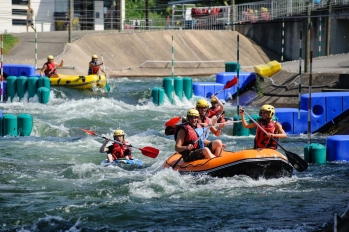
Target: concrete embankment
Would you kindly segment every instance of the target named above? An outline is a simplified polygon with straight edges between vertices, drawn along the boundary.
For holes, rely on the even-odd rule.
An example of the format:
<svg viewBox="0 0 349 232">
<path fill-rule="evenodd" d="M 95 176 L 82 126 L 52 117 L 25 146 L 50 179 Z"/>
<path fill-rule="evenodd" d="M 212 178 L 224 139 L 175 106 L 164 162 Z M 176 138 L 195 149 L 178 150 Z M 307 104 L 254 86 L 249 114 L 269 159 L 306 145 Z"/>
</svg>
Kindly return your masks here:
<svg viewBox="0 0 349 232">
<path fill-rule="evenodd" d="M 63 58 L 67 67 L 71 66 L 75 69 L 60 70 L 60 73 L 69 74 L 85 75 L 92 54 L 103 55 L 105 65 L 110 76 L 115 77 L 126 76 L 145 77 L 172 76 L 172 35 L 174 39 L 174 72 L 175 76 L 211 75 L 225 70 L 225 62 L 232 61 L 237 62 L 237 38 L 239 34 L 239 61 L 242 67 L 242 71 L 253 71 L 253 65 L 266 63 L 275 58 L 275 54 L 258 46 L 248 39 L 236 32 L 228 31 L 200 31 L 178 30 L 169 30 L 165 31 L 152 31 L 127 33 L 109 32 L 98 33 L 86 32 L 73 32 L 73 43 L 67 43 L 67 32 L 38 33 L 38 68 L 46 61 L 47 55 L 51 54 L 56 57 L 56 62 Z M 17 47 L 4 57 L 6 63 L 25 63 L 34 64 L 35 59 L 35 44 L 34 33 L 16 34 L 21 40 Z"/>
</svg>

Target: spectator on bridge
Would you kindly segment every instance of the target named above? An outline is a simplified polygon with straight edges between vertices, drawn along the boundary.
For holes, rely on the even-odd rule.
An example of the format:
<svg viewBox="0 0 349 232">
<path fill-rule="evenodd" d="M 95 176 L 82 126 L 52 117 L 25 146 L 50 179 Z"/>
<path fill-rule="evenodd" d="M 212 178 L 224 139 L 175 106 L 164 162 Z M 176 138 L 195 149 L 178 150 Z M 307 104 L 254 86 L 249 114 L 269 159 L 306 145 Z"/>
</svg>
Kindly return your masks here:
<svg viewBox="0 0 349 232">
<path fill-rule="evenodd" d="M 36 28 L 35 30 L 33 22 L 34 11 L 31 7 L 30 3 L 28 3 L 27 15 L 26 22 L 26 30 L 28 33 L 28 29 L 30 25 L 31 27 L 34 31 L 35 32 L 36 32 Z"/>
</svg>

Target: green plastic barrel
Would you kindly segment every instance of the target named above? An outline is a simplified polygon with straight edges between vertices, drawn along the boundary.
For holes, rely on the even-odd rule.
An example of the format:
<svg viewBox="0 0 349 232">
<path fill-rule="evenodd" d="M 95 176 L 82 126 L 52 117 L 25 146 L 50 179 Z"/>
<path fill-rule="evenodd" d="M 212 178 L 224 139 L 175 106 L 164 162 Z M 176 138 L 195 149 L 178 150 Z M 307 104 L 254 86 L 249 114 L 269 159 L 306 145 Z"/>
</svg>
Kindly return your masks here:
<svg viewBox="0 0 349 232">
<path fill-rule="evenodd" d="M 21 114 L 17 115 L 17 124 L 18 132 L 20 136 L 29 136 L 32 130 L 33 126 L 33 117 L 29 114 Z"/>
<path fill-rule="evenodd" d="M 188 77 L 184 77 L 183 80 L 183 89 L 184 95 L 188 100 L 192 98 L 193 87 L 192 82 L 192 78 Z"/>
<path fill-rule="evenodd" d="M 48 103 L 50 94 L 50 90 L 48 88 L 44 87 L 39 87 L 37 91 L 37 95 L 40 103 L 45 104 L 47 104 Z"/>
<path fill-rule="evenodd" d="M 50 90 L 50 79 L 47 77 L 42 77 L 40 78 L 39 79 L 38 85 L 39 89 L 41 87 L 45 87 Z"/>
<path fill-rule="evenodd" d="M 307 163 L 320 164 L 326 163 L 326 148 L 324 145 L 316 143 L 312 143 L 307 145 L 304 147 L 304 159 Z"/>
<path fill-rule="evenodd" d="M 225 72 L 236 72 L 239 66 L 239 70 L 240 68 L 240 64 L 239 64 L 236 62 L 226 62 L 225 65 Z"/>
<path fill-rule="evenodd" d="M 152 90 L 152 91 L 151 95 L 153 99 L 153 103 L 156 105 L 163 105 L 164 103 L 164 90 L 162 88 L 158 87 L 154 87 Z"/>
<path fill-rule="evenodd" d="M 0 136 L 3 136 L 2 124 L 2 120 L 3 118 L 1 114 L 0 121 Z"/>
<path fill-rule="evenodd" d="M 29 77 L 27 80 L 27 87 L 28 95 L 28 99 L 34 97 L 36 95 L 38 87 L 38 77 Z"/>
<path fill-rule="evenodd" d="M 234 123 L 233 132 L 233 136 L 248 136 L 250 134 L 250 130 L 248 128 L 244 128 L 241 122 L 237 123 Z M 237 115 L 233 117 L 234 121 L 240 121 L 241 119 L 240 115 Z M 245 116 L 245 120 L 248 120 L 247 116 L 246 118 Z"/>
<path fill-rule="evenodd" d="M 9 114 L 7 114 L 3 116 L 2 121 L 2 132 L 3 136 L 16 136 L 18 135 L 17 130 L 17 118 L 15 115 Z"/>
<path fill-rule="evenodd" d="M 17 76 L 16 86 L 17 84 L 17 95 L 19 98 L 19 100 L 23 99 L 24 95 L 27 90 L 27 77 L 23 76 L 19 76 L 18 78 Z"/>
<path fill-rule="evenodd" d="M 163 80 L 163 88 L 166 95 L 171 103 L 173 103 L 174 87 L 174 82 L 173 78 L 169 77 L 165 77 Z"/>
<path fill-rule="evenodd" d="M 174 78 L 174 91 L 176 95 L 177 95 L 180 100 L 184 99 L 183 98 L 183 78 L 181 77 L 178 77 Z"/>
<path fill-rule="evenodd" d="M 7 86 L 7 97 L 10 98 L 11 103 L 12 102 L 16 94 L 17 88 L 16 84 L 17 78 L 16 76 L 9 76 L 6 78 Z"/>
<path fill-rule="evenodd" d="M 159 98 L 158 96 L 159 101 L 159 105 L 163 105 L 164 103 L 164 99 L 165 93 L 163 88 L 159 88 L 158 90 Z"/>
</svg>

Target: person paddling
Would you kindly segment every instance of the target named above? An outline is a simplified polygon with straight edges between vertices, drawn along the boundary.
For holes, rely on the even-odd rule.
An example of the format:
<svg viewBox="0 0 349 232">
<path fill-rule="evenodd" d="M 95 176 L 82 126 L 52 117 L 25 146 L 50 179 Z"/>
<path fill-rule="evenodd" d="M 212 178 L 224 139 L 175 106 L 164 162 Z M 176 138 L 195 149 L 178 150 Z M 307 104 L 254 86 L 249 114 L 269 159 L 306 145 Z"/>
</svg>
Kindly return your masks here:
<svg viewBox="0 0 349 232">
<path fill-rule="evenodd" d="M 286 138 L 287 136 L 280 123 L 275 121 L 272 119 L 275 113 L 275 108 L 271 105 L 263 105 L 260 109 L 259 114 L 261 118 L 255 121 L 267 132 L 267 134 L 262 130 L 254 123 L 247 124 L 247 123 L 244 117 L 244 108 L 240 108 L 239 112 L 244 128 L 256 128 L 257 126 L 256 134 L 254 142 L 254 149 L 266 148 L 270 148 L 275 150 L 277 147 L 277 143 L 276 141 L 280 138 Z"/>
<path fill-rule="evenodd" d="M 224 106 L 222 102 L 214 95 L 212 96 L 211 97 L 211 105 L 212 105 L 208 110 L 208 117 L 211 118 L 214 116 L 218 117 L 219 116 L 220 116 L 217 121 L 218 123 L 222 123 L 225 122 L 224 113 Z"/>
<path fill-rule="evenodd" d="M 43 67 L 40 72 L 40 76 L 43 76 L 43 74 L 48 77 L 56 77 L 58 76 L 57 69 L 63 67 L 64 60 L 62 58 L 60 65 L 56 65 L 58 64 L 54 62 L 54 59 L 52 55 L 50 55 L 47 57 L 47 61 L 43 66 Z"/>
<path fill-rule="evenodd" d="M 107 138 L 100 148 L 100 153 L 107 153 L 107 158 L 109 162 L 112 162 L 119 159 L 133 160 L 132 153 L 132 148 L 131 148 L 129 143 L 125 140 L 125 135 L 126 135 L 124 131 L 120 129 L 116 130 L 115 130 L 113 135 L 115 140 L 123 144 L 115 143 L 113 143 L 113 144 L 107 147 L 106 148 L 107 143 L 111 140 Z"/>
<path fill-rule="evenodd" d="M 99 65 L 98 62 L 98 56 L 96 55 L 92 55 L 92 59 L 89 63 L 88 75 L 97 74 L 98 74 L 99 70 L 100 70 L 106 75 L 105 71 L 101 68 L 101 65 L 103 65 L 103 63 L 102 61 Z"/>
<path fill-rule="evenodd" d="M 204 128 L 200 126 L 199 122 L 199 118 L 200 114 L 196 109 L 190 109 L 187 113 L 187 120 L 189 121 L 179 125 L 176 130 L 174 136 L 176 142 L 175 147 L 176 152 L 182 154 L 184 162 L 189 162 L 194 160 L 203 159 L 209 159 L 221 156 L 223 150 L 226 146 L 219 140 L 210 141 L 206 139 L 202 135 L 204 132 Z"/>
</svg>

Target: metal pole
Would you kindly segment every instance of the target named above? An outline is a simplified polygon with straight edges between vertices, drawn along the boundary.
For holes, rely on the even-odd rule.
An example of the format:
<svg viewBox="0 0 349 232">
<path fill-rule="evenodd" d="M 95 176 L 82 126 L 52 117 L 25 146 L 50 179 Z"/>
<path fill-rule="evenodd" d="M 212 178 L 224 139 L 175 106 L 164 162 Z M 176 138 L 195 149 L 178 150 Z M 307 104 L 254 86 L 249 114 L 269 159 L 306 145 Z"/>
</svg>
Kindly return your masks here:
<svg viewBox="0 0 349 232">
<path fill-rule="evenodd" d="M 4 87 L 3 80 L 4 82 L 3 73 L 3 54 L 4 40 L 4 36 L 2 33 L 1 38 L 1 43 L 0 54 L 1 52 L 0 56 L 1 60 L 0 65 L 1 70 L 0 81 L 0 102 L 3 102 L 4 101 L 3 97 L 4 91 Z"/>
<path fill-rule="evenodd" d="M 239 68 L 240 70 L 239 65 L 239 33 L 237 36 L 237 77 L 238 81 L 237 86 L 237 113 L 239 116 Z"/>
<path fill-rule="evenodd" d="M 174 38 L 172 34 L 172 78 L 174 78 Z"/>
<path fill-rule="evenodd" d="M 38 55 L 37 41 L 37 30 L 35 30 L 35 67 L 37 70 L 37 65 L 38 59 L 37 56 L 38 58 L 37 53 Z"/>
<path fill-rule="evenodd" d="M 320 16 L 319 19 L 319 35 L 318 50 L 318 57 L 322 56 L 321 55 L 322 37 L 321 39 L 322 35 L 322 20 Z"/>
<path fill-rule="evenodd" d="M 68 39 L 68 43 L 71 43 L 72 41 L 72 17 L 74 16 L 73 13 L 73 1 L 75 0 L 69 0 L 69 8 L 68 12 L 69 16 L 68 15 L 69 19 L 69 26 Z"/>
<path fill-rule="evenodd" d="M 307 30 L 306 36 L 305 53 L 305 57 L 304 61 L 305 63 L 304 68 L 304 72 L 308 72 L 309 68 L 309 56 L 311 48 L 310 47 L 310 33 L 309 26 L 311 22 L 310 15 L 311 17 L 311 4 L 309 1 L 307 7 L 308 12 L 307 23 L 306 22 Z"/>
<path fill-rule="evenodd" d="M 314 52 L 310 51 L 310 67 L 309 84 L 309 89 L 308 106 L 308 144 L 312 143 L 311 142 L 311 111 L 312 109 L 311 104 L 311 100 L 312 84 L 312 57 L 313 53 Z"/>
<path fill-rule="evenodd" d="M 282 20 L 282 38 L 281 53 L 281 62 L 283 62 L 284 58 L 284 30 L 285 26 L 284 23 L 284 17 Z"/>
<path fill-rule="evenodd" d="M 329 56 L 330 54 L 330 37 L 331 25 L 331 21 L 332 5 L 332 0 L 329 0 L 328 2 L 329 8 L 327 24 L 327 32 L 326 36 L 327 34 L 326 43 L 326 56 Z"/>
<path fill-rule="evenodd" d="M 232 27 L 232 31 L 235 31 L 235 19 L 234 21 L 235 13 L 235 0 L 231 0 L 231 17 Z"/>
<path fill-rule="evenodd" d="M 298 103 L 298 119 L 300 119 L 300 113 L 301 97 L 301 89 L 302 75 L 301 71 L 302 63 L 302 31 L 300 31 L 300 35 L 299 48 L 300 46 L 299 55 L 299 80 L 298 89 L 299 93 L 298 96 L 299 94 L 298 98 L 299 96 Z"/>
</svg>

